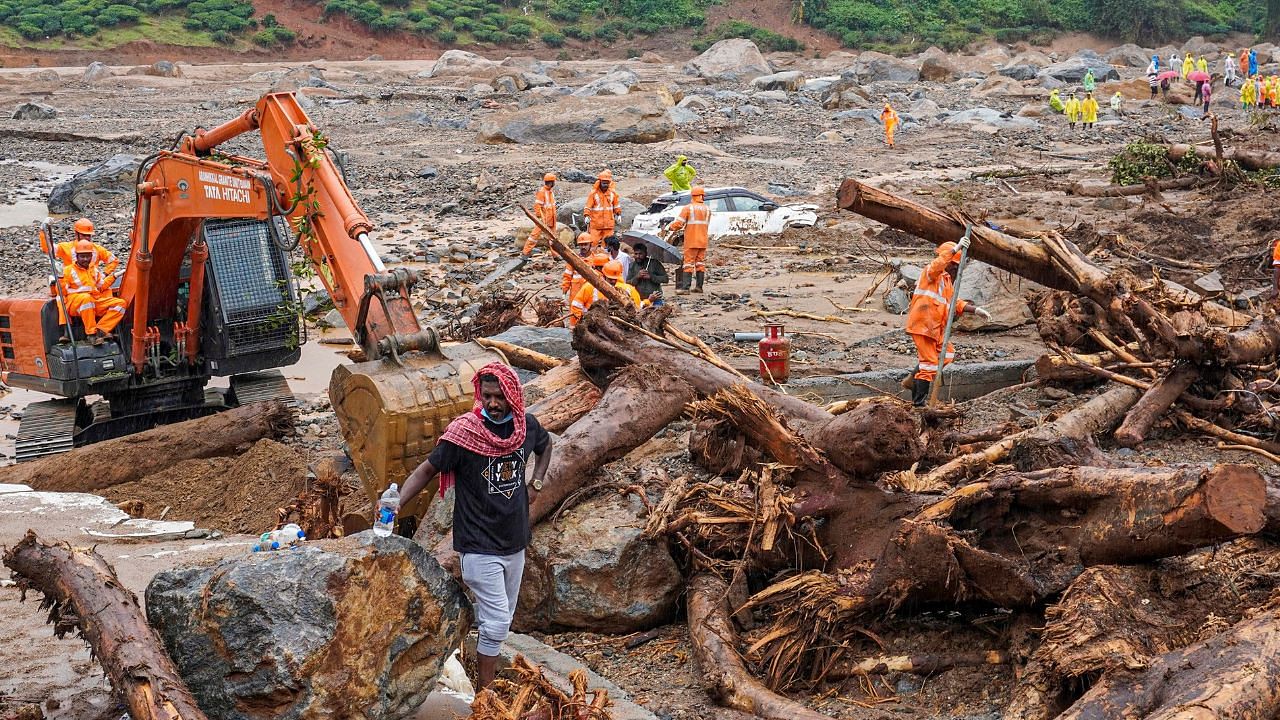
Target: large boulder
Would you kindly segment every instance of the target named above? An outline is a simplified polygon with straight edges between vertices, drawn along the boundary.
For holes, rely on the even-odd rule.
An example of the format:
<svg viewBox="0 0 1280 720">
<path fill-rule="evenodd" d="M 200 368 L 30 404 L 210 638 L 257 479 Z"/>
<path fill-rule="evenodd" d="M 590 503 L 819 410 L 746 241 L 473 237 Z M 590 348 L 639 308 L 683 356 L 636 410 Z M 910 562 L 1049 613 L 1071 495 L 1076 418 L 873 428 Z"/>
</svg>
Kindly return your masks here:
<svg viewBox="0 0 1280 720">
<path fill-rule="evenodd" d="M 764 91 L 778 91 L 795 92 L 801 89 L 805 84 L 804 74 L 799 71 L 785 71 L 755 78 L 750 82 L 754 88 Z"/>
<path fill-rule="evenodd" d="M 1051 77 L 1066 83 L 1080 83 L 1088 70 L 1092 69 L 1095 79 L 1099 83 L 1119 79 L 1119 74 L 1109 62 L 1093 50 L 1085 49 L 1065 61 L 1053 64 L 1040 71 L 1040 76 Z"/>
<path fill-rule="evenodd" d="M 1013 65 L 1008 65 L 999 69 L 998 74 L 1016 81 L 1026 81 L 1035 79 L 1040 71 L 1037 66 L 1029 64 L 1017 64 Z"/>
<path fill-rule="evenodd" d="M 850 74 L 846 73 L 828 87 L 821 97 L 820 102 L 823 108 L 829 110 L 860 109 L 870 108 L 872 101 L 870 93 Z"/>
<path fill-rule="evenodd" d="M 876 82 L 914 82 L 920 78 L 920 67 L 912 62 L 874 51 L 867 51 L 860 54 L 855 60 L 852 66 L 842 73 L 842 77 L 849 76 L 861 84 Z"/>
<path fill-rule="evenodd" d="M 938 82 L 949 82 L 957 76 L 957 69 L 949 55 L 937 48 L 931 46 L 920 58 L 919 79 L 923 81 Z"/>
<path fill-rule="evenodd" d="M 987 331 L 1007 330 L 1033 321 L 1026 298 L 1029 293 L 1044 290 L 1043 286 L 979 261 L 971 261 L 966 265 L 960 286 L 959 297 L 986 309 L 992 314 L 991 320 L 987 321 L 974 314 L 959 315 L 956 320 L 957 327 L 966 331 L 980 330 Z"/>
<path fill-rule="evenodd" d="M 985 81 L 974 89 L 973 94 L 980 97 L 1037 97 L 1042 94 L 1041 89 L 1034 87 L 1029 87 L 1014 79 L 1001 75 L 991 75 Z"/>
<path fill-rule="evenodd" d="M 491 339 L 512 344 L 561 359 L 570 359 L 577 356 L 571 345 L 572 334 L 569 329 L 561 327 L 540 327 L 524 325 L 516 325 L 502 333 L 492 336 Z"/>
<path fill-rule="evenodd" d="M 307 543 L 299 549 L 243 555 L 209 566 L 177 569 L 157 574 L 146 590 L 147 616 L 199 703 L 211 718 L 226 720 L 275 720 L 361 718 L 368 720 L 396 720 L 412 717 L 433 686 L 445 661 L 464 638 L 469 621 L 469 607 L 459 584 L 418 543 L 396 536 L 377 538 L 367 532 L 338 540 Z"/>
<path fill-rule="evenodd" d="M 171 78 L 182 78 L 183 74 L 180 68 L 174 63 L 170 61 L 162 60 L 154 63 L 146 68 L 145 73 L 152 76 Z"/>
<path fill-rule="evenodd" d="M 1195 36 L 1190 39 L 1184 44 L 1182 49 L 1184 55 L 1189 53 L 1197 57 L 1203 55 L 1210 56 L 1215 54 L 1219 51 L 1219 46 L 1212 42 L 1208 41 L 1202 36 Z"/>
<path fill-rule="evenodd" d="M 615 68 L 605 75 L 590 82 L 574 91 L 572 95 L 576 97 L 595 97 L 603 95 L 621 96 L 629 94 L 631 90 L 638 82 L 638 78 L 636 74 L 624 68 Z"/>
<path fill-rule="evenodd" d="M 753 41 L 741 38 L 732 38 L 719 41 L 684 66 L 685 73 L 711 80 L 724 81 L 740 81 L 768 74 L 772 71 L 767 62 Z"/>
<path fill-rule="evenodd" d="M 57 118 L 58 111 L 53 107 L 45 104 L 33 102 L 25 102 L 18 105 L 15 109 L 12 115 L 12 119 L 19 120 L 48 120 Z"/>
<path fill-rule="evenodd" d="M 271 92 L 295 92 L 305 88 L 333 88 L 325 78 L 323 69 L 311 64 L 290 68 L 271 85 Z"/>
<path fill-rule="evenodd" d="M 619 233 L 629 229 L 635 216 L 646 211 L 646 206 L 622 196 L 620 200 L 622 215 L 617 227 Z M 586 200 L 585 195 L 562 203 L 557 203 L 557 222 L 566 225 L 570 222 L 572 214 L 577 214 L 581 219 Z"/>
<path fill-rule="evenodd" d="M 1154 51 L 1140 47 L 1132 43 L 1125 44 L 1108 50 L 1103 56 L 1110 64 L 1136 68 L 1146 68 L 1154 55 Z"/>
<path fill-rule="evenodd" d="M 672 622 L 684 580 L 663 539 L 648 540 L 641 537 L 644 521 L 638 517 L 644 506 L 634 497 L 609 493 L 589 500 L 563 513 L 555 522 L 543 522 L 534 530 L 532 542 L 526 553 L 526 566 L 514 626 L 519 630 L 583 629 L 598 633 L 628 633 Z"/>
<path fill-rule="evenodd" d="M 80 172 L 51 189 L 47 203 L 48 209 L 52 214 L 68 214 L 86 209 L 91 202 L 115 196 L 133 196 L 136 190 L 135 180 L 142 158 L 134 155 L 118 154 L 97 165 Z"/>
<path fill-rule="evenodd" d="M 668 99 L 655 94 L 637 93 L 624 96 L 601 96 L 590 98 L 562 97 L 553 102 L 488 117 L 481 125 L 478 141 L 486 143 L 650 143 L 674 139 L 675 127 L 667 113 Z"/>
<path fill-rule="evenodd" d="M 95 82 L 110 77 L 112 73 L 109 67 L 101 62 L 95 61 L 88 66 L 83 76 L 83 80 L 87 82 Z"/>
<path fill-rule="evenodd" d="M 1026 130 L 1039 128 L 1039 124 L 1034 120 L 1028 118 L 1018 117 L 994 109 L 980 107 L 957 112 L 946 118 L 943 124 L 954 125 L 967 125 L 974 129 L 989 128 L 1000 130 Z"/>
<path fill-rule="evenodd" d="M 421 78 L 458 77 L 492 77 L 501 72 L 501 62 L 487 59 L 474 53 L 455 49 L 451 49 L 441 55 L 431 68 L 419 74 Z"/>
</svg>

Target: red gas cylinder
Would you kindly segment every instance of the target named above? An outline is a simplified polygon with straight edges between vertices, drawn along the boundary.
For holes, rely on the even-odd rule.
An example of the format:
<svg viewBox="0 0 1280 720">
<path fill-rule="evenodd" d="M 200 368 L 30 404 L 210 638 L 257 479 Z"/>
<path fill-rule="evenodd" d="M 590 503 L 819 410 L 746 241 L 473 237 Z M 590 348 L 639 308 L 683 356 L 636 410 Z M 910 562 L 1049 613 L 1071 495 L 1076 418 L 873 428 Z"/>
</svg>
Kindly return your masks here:
<svg viewBox="0 0 1280 720">
<path fill-rule="evenodd" d="M 767 383 L 785 383 L 788 379 L 789 373 L 790 342 L 784 335 L 784 326 L 780 324 L 767 324 L 765 330 L 765 337 L 759 341 L 759 372 L 761 379 Z"/>
</svg>

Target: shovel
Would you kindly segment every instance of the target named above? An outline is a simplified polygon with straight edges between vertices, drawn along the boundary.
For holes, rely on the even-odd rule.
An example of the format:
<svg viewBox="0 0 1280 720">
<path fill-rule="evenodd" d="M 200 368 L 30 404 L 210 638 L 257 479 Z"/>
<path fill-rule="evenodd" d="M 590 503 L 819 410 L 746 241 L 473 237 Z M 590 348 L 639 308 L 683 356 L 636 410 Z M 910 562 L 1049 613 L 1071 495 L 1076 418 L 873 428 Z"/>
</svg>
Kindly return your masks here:
<svg viewBox="0 0 1280 720">
<path fill-rule="evenodd" d="M 931 408 L 936 407 L 939 390 L 943 382 L 947 365 L 946 358 L 949 341 L 955 317 L 955 311 L 960 289 L 961 277 L 969 259 L 967 246 L 961 250 L 961 255 L 953 284 L 953 291 L 948 305 L 947 318 L 939 355 L 939 364 L 935 380 L 931 385 L 927 405 Z M 972 225 L 967 223 L 963 239 L 971 238 Z"/>
</svg>

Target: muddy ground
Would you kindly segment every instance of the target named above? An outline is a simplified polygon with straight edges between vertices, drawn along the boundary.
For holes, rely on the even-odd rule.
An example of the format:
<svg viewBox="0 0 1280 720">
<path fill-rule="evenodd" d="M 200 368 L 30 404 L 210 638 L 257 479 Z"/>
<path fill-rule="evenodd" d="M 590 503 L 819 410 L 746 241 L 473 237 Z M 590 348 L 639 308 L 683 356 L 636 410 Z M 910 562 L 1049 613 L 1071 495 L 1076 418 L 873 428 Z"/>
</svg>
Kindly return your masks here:
<svg viewBox="0 0 1280 720">
<path fill-rule="evenodd" d="M 1106 162 L 1127 143 L 1145 137 L 1174 142 L 1204 142 L 1209 128 L 1162 105 L 1129 102 L 1124 116 L 1091 133 L 1068 131 L 1059 117 L 1040 117 L 1040 129 L 991 132 L 934 123 L 902 130 L 896 151 L 883 147 L 879 127 L 860 119 L 837 120 L 833 112 L 802 100 L 768 105 L 762 115 L 731 120 L 717 111 L 745 101 L 715 99 L 701 121 L 682 128 L 676 140 L 655 145 L 483 145 L 476 142 L 477 123 L 514 102 L 514 97 L 472 97 L 466 82 L 414 78 L 430 62 L 316 62 L 338 92 L 312 101 L 309 116 L 348 157 L 349 179 L 354 195 L 378 228 L 375 240 L 384 255 L 420 270 L 425 281 L 417 296 L 425 321 L 444 323 L 465 306 L 464 289 L 519 250 L 517 235 L 526 224 L 516 205 L 530 203 L 541 173 L 612 168 L 623 196 L 645 203 L 666 189 L 659 174 L 677 152 L 689 155 L 706 184 L 793 189 L 782 201 L 820 204 L 818 227 L 777 236 L 725 239 L 770 249 L 734 250 L 712 245 L 708 294 L 679 298 L 678 324 L 701 335 L 737 368 L 755 369 L 753 345 L 732 343 L 732 332 L 760 329 L 759 309 L 831 315 L 845 321 L 785 320 L 794 342 L 793 375 L 805 377 L 913 365 L 915 355 L 898 316 L 885 311 L 880 298 L 893 279 L 867 294 L 890 261 L 928 262 L 931 246 L 834 208 L 835 189 L 844 177 L 860 178 L 936 207 L 962 207 L 975 217 L 1023 232 L 1060 228 L 1101 264 L 1158 273 L 1186 285 L 1220 264 L 1226 295 L 1242 295 L 1270 282 L 1263 262 L 1275 227 L 1257 219 L 1273 216 L 1274 194 L 1259 187 L 1166 192 L 1161 200 L 1079 198 L 1063 192 L 1073 181 L 1106 182 Z M 184 66 L 185 79 L 124 76 L 93 85 L 79 81 L 81 68 L 62 69 L 59 83 L 31 80 L 23 70 L 0 70 L 0 108 L 33 98 L 59 108 L 57 120 L 0 122 L 0 294 L 40 294 L 47 270 L 34 245 L 33 223 L 45 214 L 39 202 L 53 181 L 117 153 L 147 154 L 168 147 L 180 133 L 231 119 L 250 105 L 281 76 L 281 64 Z M 275 481 L 339 446 L 338 430 L 323 396 L 329 368 L 344 359 L 338 347 L 312 342 L 301 365 L 286 371 L 303 401 L 300 433 L 289 441 L 288 462 L 267 465 L 254 456 L 203 462 L 108 492 L 112 501 L 142 500 L 147 517 L 159 512 L 225 532 L 259 532 L 287 493 Z M 852 683 L 800 698 L 833 717 L 996 718 L 1014 671 L 1001 668 L 957 669 L 926 678 L 891 674 L 871 687 Z M 664 718 L 702 718 L 719 714 L 700 687 L 683 627 L 674 624 L 649 644 L 627 651 L 623 639 L 576 633 L 543 638 L 600 671 Z M 860 652 L 889 654 L 1007 646 L 1031 619 L 977 612 L 968 618 L 905 615 Z M 106 692 L 95 667 L 79 656 L 74 673 L 54 672 L 0 681 L 0 695 L 67 697 L 67 683 L 93 702 L 49 708 L 51 717 L 87 717 L 84 707 L 102 708 Z M 1031 96 L 977 95 L 974 83 L 878 83 L 872 90 L 902 103 L 928 97 L 945 110 L 987 106 L 1009 112 L 1044 102 Z M 15 605 L 13 588 L 3 588 L 3 637 L 30 637 L 30 642 L 3 642 L 0 667 L 42 666 L 70 645 L 45 643 L 46 629 L 33 627 L 34 607 Z M 1005 421 L 1033 423 L 1065 398 L 1040 388 L 1024 388 L 974 402 L 961 426 L 971 429 Z M 1196 459 L 1262 463 L 1256 455 L 1219 452 L 1208 442 L 1160 432 L 1138 451 L 1105 449 L 1128 461 L 1152 464 Z M 961 333 L 959 362 L 1035 357 L 1045 350 L 1032 325 L 997 332 Z M 130 196 L 89 209 L 105 243 L 122 251 L 133 214 Z M 563 263 L 540 255 L 500 287 L 556 295 Z M 1230 145 L 1273 146 L 1277 137 L 1225 102 L 1218 109 Z M 625 475 L 639 462 L 688 463 L 683 431 L 608 468 Z M 191 478 L 222 478 L 230 468 L 250 479 L 238 500 L 211 507 L 210 494 L 191 490 Z M 709 89 L 673 65 L 626 63 L 643 80 L 694 93 Z M 34 393 L 0 396 L 0 451 L 10 456 L 16 418 Z M 776 56 L 776 63 L 815 76 L 837 71 L 850 60 Z M 616 63 L 586 61 L 561 63 L 582 84 Z M 23 137 L 30 130 L 72 132 L 82 139 L 53 142 Z M 587 185 L 564 181 L 557 190 L 562 202 L 586 194 Z M 997 57 L 958 59 L 973 70 L 989 72 Z M 845 138 L 839 145 L 817 142 L 818 135 L 834 128 Z M 352 481 L 346 509 L 361 509 L 365 502 Z M 241 139 L 233 147 L 257 155 L 255 141 Z M 1024 173 L 1000 182 L 982 173 Z M 460 248 L 471 255 L 462 263 L 448 260 Z M 709 88 L 745 92 L 742 84 Z"/>
</svg>

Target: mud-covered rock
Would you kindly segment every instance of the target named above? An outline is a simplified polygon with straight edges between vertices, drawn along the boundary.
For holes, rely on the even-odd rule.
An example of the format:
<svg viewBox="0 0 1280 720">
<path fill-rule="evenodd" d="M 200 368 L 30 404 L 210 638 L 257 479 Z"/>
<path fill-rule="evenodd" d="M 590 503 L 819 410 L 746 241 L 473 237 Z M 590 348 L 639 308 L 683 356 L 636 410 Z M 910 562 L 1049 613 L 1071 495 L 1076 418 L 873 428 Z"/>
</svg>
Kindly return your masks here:
<svg viewBox="0 0 1280 720">
<path fill-rule="evenodd" d="M 545 328 L 526 325 L 516 325 L 500 334 L 494 335 L 491 339 L 516 345 L 561 359 L 572 359 L 576 354 L 571 345 L 572 333 L 569 329 L 561 327 L 549 327 Z"/>
<path fill-rule="evenodd" d="M 431 68 L 419 74 L 420 78 L 434 78 L 455 76 L 486 77 L 491 78 L 502 72 L 500 62 L 487 59 L 474 53 L 455 49 L 451 49 L 443 53 L 436 61 Z"/>
<path fill-rule="evenodd" d="M 590 82 L 574 91 L 572 95 L 578 97 L 593 97 L 605 95 L 627 95 L 638 82 L 638 78 L 635 73 L 623 68 L 616 68 L 605 75 Z"/>
<path fill-rule="evenodd" d="M 1151 50 L 1143 48 L 1132 43 L 1126 44 L 1112 48 L 1102 56 L 1111 64 L 1137 68 L 1146 68 L 1150 62 L 1152 57 L 1155 53 Z"/>
<path fill-rule="evenodd" d="M 966 331 L 992 331 L 1007 330 L 1025 324 L 1033 319 L 1025 297 L 1030 293 L 1046 289 L 1035 283 L 977 260 L 968 262 L 963 273 L 959 294 L 961 299 L 974 303 L 988 310 L 992 315 L 991 320 L 987 321 L 974 314 L 964 314 L 957 317 L 955 326 Z"/>
<path fill-rule="evenodd" d="M 183 77 L 182 71 L 175 63 L 165 60 L 160 60 L 147 67 L 145 71 L 147 75 L 170 78 L 179 78 Z"/>
<path fill-rule="evenodd" d="M 49 211 L 55 214 L 64 214 L 84 210 L 91 202 L 112 196 L 133 195 L 135 191 L 135 177 L 141 162 L 141 157 L 125 154 L 118 154 L 97 165 L 80 172 L 52 189 L 47 204 Z"/>
<path fill-rule="evenodd" d="M 459 584 L 418 544 L 401 537 L 376 538 L 369 532 L 337 540 L 308 543 L 297 550 L 241 555 L 211 566 L 171 570 L 157 575 L 146 589 L 147 616 L 201 706 L 211 718 L 227 720 L 293 720 L 299 718 L 359 718 L 395 720 L 412 717 L 430 690 L 446 659 L 460 643 L 469 624 L 470 611 Z"/>
<path fill-rule="evenodd" d="M 1048 76 L 1067 83 L 1080 83 L 1088 71 L 1092 70 L 1096 81 L 1100 83 L 1120 79 L 1119 73 L 1113 68 L 1109 62 L 1095 51 L 1085 49 L 1068 59 L 1048 66 L 1039 72 L 1040 76 Z"/>
<path fill-rule="evenodd" d="M 1018 64 L 1006 66 L 998 70 L 999 75 L 1018 81 L 1023 81 L 1032 80 L 1036 78 L 1040 70 L 1037 66 L 1029 64 Z"/>
<path fill-rule="evenodd" d="M 712 80 L 727 81 L 741 81 L 769 74 L 771 69 L 755 43 L 749 39 L 733 38 L 717 42 L 685 66 L 685 73 Z"/>
<path fill-rule="evenodd" d="M 610 493 L 591 499 L 563 513 L 556 521 L 543 522 L 534 530 L 532 542 L 527 551 L 524 577 L 514 626 L 521 631 L 572 628 L 601 633 L 623 633 L 643 630 L 672 621 L 684 581 L 664 541 L 641 539 L 644 522 L 638 515 L 643 507 L 636 498 Z"/>
<path fill-rule="evenodd" d="M 673 139 L 675 135 L 675 126 L 668 115 L 666 99 L 656 94 L 634 93 L 626 96 L 602 96 L 589 98 L 563 97 L 555 101 L 489 117 L 481 124 L 478 141 L 491 144 L 508 143 L 650 143 Z"/>
<path fill-rule="evenodd" d="M 786 71 L 754 78 L 750 84 L 758 90 L 769 91 L 781 90 L 787 92 L 794 92 L 800 90 L 805 85 L 805 79 L 803 73 L 796 71 Z"/>
<path fill-rule="evenodd" d="M 916 63 L 874 51 L 866 51 L 858 56 L 851 67 L 844 72 L 841 76 L 850 76 L 858 82 L 863 84 L 875 82 L 914 82 L 920 78 L 920 68 Z"/>
<path fill-rule="evenodd" d="M 83 76 L 83 80 L 87 82 L 95 82 L 110 77 L 112 73 L 109 67 L 105 64 L 96 60 L 90 64 L 86 69 Z"/>
<path fill-rule="evenodd" d="M 940 82 L 948 82 L 954 79 L 957 74 L 956 68 L 947 54 L 935 48 L 931 48 L 922 56 L 919 72 L 919 79 L 923 81 Z"/>
<path fill-rule="evenodd" d="M 12 119 L 19 120 L 51 120 L 57 117 L 58 111 L 53 107 L 45 104 L 33 102 L 25 102 L 18 105 L 15 109 L 12 115 Z"/>
</svg>

